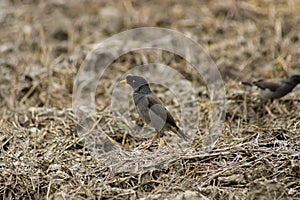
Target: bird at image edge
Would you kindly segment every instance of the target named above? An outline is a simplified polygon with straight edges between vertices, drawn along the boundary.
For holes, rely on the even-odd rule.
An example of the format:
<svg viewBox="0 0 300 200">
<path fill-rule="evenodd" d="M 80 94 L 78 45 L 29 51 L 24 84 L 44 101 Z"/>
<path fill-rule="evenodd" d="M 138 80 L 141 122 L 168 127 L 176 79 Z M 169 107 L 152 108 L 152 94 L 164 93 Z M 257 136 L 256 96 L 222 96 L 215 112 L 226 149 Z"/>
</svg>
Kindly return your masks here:
<svg viewBox="0 0 300 200">
<path fill-rule="evenodd" d="M 182 130 L 177 126 L 175 121 L 171 114 L 165 107 L 161 101 L 155 96 L 151 90 L 147 81 L 143 77 L 139 76 L 129 75 L 123 80 L 119 83 L 128 84 L 132 87 L 133 91 L 133 99 L 137 110 L 140 116 L 144 122 L 152 127 L 156 130 L 156 133 L 149 142 L 145 144 L 138 147 L 138 149 L 146 149 L 150 147 L 157 138 L 159 138 L 159 144 L 158 148 L 159 150 L 164 143 L 163 137 L 164 131 L 172 131 L 188 142 L 190 138 L 182 132 Z"/>
<path fill-rule="evenodd" d="M 260 96 L 264 99 L 268 100 L 269 99 L 273 99 L 280 98 L 286 95 L 292 91 L 300 82 L 300 75 L 294 75 L 288 78 L 278 79 L 266 79 L 253 82 L 245 82 L 247 81 L 240 82 L 244 85 L 252 86 L 256 86 L 260 91 Z"/>
</svg>

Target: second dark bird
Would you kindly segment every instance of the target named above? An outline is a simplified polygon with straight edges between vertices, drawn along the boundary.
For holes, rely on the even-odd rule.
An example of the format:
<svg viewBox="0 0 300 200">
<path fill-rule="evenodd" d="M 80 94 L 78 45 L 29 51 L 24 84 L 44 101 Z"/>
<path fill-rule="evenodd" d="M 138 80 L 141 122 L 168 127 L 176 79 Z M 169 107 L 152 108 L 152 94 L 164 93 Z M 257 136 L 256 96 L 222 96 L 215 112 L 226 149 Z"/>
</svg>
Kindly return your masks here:
<svg viewBox="0 0 300 200">
<path fill-rule="evenodd" d="M 269 79 L 261 80 L 253 82 L 240 82 L 244 85 L 253 86 L 255 86 L 260 89 L 260 96 L 264 99 L 273 99 L 280 98 L 286 95 L 292 91 L 300 82 L 300 75 L 294 75 L 288 78 L 278 79 Z"/>
<path fill-rule="evenodd" d="M 132 87 L 133 91 L 133 98 L 135 105 L 140 117 L 142 118 L 145 123 L 150 125 L 155 129 L 157 133 L 153 137 L 148 143 L 139 147 L 139 149 L 145 149 L 149 148 L 156 139 L 159 138 L 159 144 L 158 148 L 161 148 L 164 142 L 162 136 L 163 138 L 164 131 L 172 131 L 178 134 L 182 138 L 187 141 L 190 141 L 189 137 L 185 135 L 182 131 L 176 124 L 174 119 L 170 113 L 163 104 L 152 92 L 147 81 L 143 77 L 139 76 L 128 75 L 125 80 L 120 81 L 120 83 L 127 83 Z"/>
</svg>

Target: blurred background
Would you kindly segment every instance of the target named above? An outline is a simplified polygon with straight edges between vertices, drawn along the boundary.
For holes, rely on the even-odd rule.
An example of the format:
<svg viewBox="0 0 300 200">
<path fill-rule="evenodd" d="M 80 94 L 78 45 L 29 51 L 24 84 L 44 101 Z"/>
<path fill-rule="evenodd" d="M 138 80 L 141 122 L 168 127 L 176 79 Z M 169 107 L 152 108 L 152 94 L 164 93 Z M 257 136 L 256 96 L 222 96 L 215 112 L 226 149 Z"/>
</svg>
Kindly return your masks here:
<svg viewBox="0 0 300 200">
<path fill-rule="evenodd" d="M 2 105 L 11 108 L 25 104 L 32 105 L 61 107 L 70 107 L 72 88 L 72 80 L 87 53 L 94 45 L 119 32 L 134 28 L 151 26 L 168 28 L 182 32 L 201 44 L 218 66 L 225 80 L 250 80 L 273 77 L 281 77 L 298 73 L 300 68 L 300 53 L 299 36 L 300 24 L 299 20 L 300 2 L 291 0 L 283 1 L 204 1 L 192 0 L 185 2 L 179 0 L 123 1 L 112 1 L 80 0 L 68 1 L 64 0 L 32 1 L 28 0 L 20 1 L 1 0 L 0 5 L 0 21 L 1 29 L 0 34 L 1 72 L 1 91 L 0 100 Z M 30 95 L 27 90 L 31 90 Z"/>
</svg>

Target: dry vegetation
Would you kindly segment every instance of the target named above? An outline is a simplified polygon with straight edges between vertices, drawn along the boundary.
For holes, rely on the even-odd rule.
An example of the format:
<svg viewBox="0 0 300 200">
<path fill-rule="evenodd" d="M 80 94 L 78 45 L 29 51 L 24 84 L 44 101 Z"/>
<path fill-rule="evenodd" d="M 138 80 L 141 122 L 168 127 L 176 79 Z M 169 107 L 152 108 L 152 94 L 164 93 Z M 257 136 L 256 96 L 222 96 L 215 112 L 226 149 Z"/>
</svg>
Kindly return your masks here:
<svg viewBox="0 0 300 200">
<path fill-rule="evenodd" d="M 139 1 L 55 0 L 44 1 L 32 0 L 1 0 L 0 5 L 0 144 L 0 196 L 5 199 L 147 199 L 300 199 L 300 91 L 298 86 L 292 93 L 278 101 L 264 103 L 255 96 L 251 96 L 252 92 L 239 85 L 239 80 L 253 80 L 265 77 L 280 77 L 300 73 L 300 4 L 298 0 L 276 1 L 253 0 L 249 1 L 179 1 L 143 0 Z M 132 171 L 116 171 L 96 159 L 83 145 L 83 139 L 77 136 L 75 119 L 72 109 L 73 80 L 88 51 L 97 43 L 120 31 L 142 26 L 154 26 L 170 28 L 184 33 L 196 40 L 204 47 L 218 66 L 226 84 L 227 96 L 227 105 L 226 120 L 222 136 L 214 149 L 206 153 L 201 151 L 206 126 L 205 121 L 199 129 L 199 133 L 193 142 L 192 152 L 188 155 L 179 154 L 162 166 L 140 172 Z M 97 92 L 97 111 L 103 131 L 110 135 L 113 131 L 112 139 L 130 150 L 143 140 L 131 136 L 130 133 L 121 131 L 119 126 L 109 117 L 110 87 L 115 84 L 116 78 L 128 70 L 132 64 L 143 64 L 151 59 L 151 55 L 140 53 L 130 53 L 115 61 L 103 78 L 105 83 L 99 86 Z M 200 84 L 194 71 L 185 71 L 185 62 L 180 59 L 173 59 L 169 64 L 184 74 L 195 87 Z M 199 89 L 199 97 L 203 103 L 208 100 L 207 94 Z M 200 106 L 201 113 L 208 113 L 207 106 Z M 167 91 L 157 89 L 158 93 Z M 149 155 L 154 152 L 146 151 Z"/>
</svg>

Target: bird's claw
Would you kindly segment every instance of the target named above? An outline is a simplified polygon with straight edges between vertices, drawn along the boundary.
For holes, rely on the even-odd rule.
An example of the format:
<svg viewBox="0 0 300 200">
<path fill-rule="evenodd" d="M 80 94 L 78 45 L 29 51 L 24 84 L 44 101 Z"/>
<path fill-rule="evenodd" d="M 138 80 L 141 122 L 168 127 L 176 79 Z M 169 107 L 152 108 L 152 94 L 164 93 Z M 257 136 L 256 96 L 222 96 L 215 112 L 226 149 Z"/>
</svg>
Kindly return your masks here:
<svg viewBox="0 0 300 200">
<path fill-rule="evenodd" d="M 152 146 L 153 142 L 152 140 L 148 141 L 150 142 L 144 143 L 140 145 L 135 149 L 139 150 L 143 150 L 148 149 Z M 159 141 L 157 150 L 159 151 L 161 149 L 164 144 L 164 142 L 163 138 L 160 138 Z"/>
<path fill-rule="evenodd" d="M 152 142 L 151 141 L 147 143 L 144 143 L 140 145 L 135 149 L 139 150 L 143 150 L 148 149 L 152 146 Z"/>
</svg>

